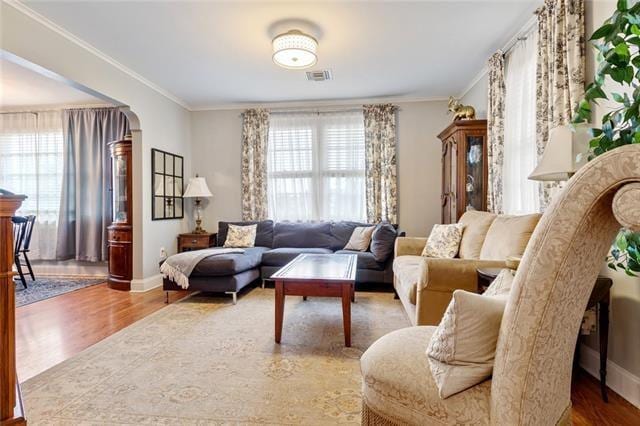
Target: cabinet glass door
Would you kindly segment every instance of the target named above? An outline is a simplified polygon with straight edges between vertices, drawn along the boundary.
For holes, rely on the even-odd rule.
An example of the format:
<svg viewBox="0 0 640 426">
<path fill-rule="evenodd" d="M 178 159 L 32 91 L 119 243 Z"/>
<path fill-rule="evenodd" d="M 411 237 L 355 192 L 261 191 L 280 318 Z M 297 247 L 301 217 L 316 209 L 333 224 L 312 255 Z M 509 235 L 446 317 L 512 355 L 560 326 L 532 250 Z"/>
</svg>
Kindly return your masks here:
<svg viewBox="0 0 640 426">
<path fill-rule="evenodd" d="M 112 178 L 113 190 L 112 194 L 113 198 L 113 222 L 127 223 L 127 172 L 127 158 L 123 155 L 115 155 L 113 158 L 113 174 Z"/>
<path fill-rule="evenodd" d="M 464 189 L 466 194 L 465 199 L 466 200 L 465 211 L 474 210 L 483 210 L 484 179 L 483 172 L 484 168 L 483 159 L 484 137 L 480 136 L 467 136 L 466 144 L 465 161 L 466 170 L 465 185 Z"/>
</svg>

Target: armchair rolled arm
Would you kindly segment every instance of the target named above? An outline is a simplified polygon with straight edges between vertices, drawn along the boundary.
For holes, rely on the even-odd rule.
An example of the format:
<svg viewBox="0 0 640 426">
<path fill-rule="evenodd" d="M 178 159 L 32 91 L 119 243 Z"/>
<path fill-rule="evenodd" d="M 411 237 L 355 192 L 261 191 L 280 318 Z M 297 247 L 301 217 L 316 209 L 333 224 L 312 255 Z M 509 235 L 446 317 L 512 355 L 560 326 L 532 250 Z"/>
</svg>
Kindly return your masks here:
<svg viewBox="0 0 640 426">
<path fill-rule="evenodd" d="M 506 268 L 506 262 L 497 260 L 460 259 L 426 258 L 427 266 L 426 276 L 427 278 L 422 287 L 431 290 L 452 292 L 458 289 L 475 292 L 477 289 L 477 269 L 482 268 Z M 419 285 L 418 292 L 421 289 Z"/>
<path fill-rule="evenodd" d="M 487 261 L 472 259 L 453 259 L 425 258 L 423 267 L 424 271 L 417 287 L 416 302 L 416 325 L 438 325 L 452 297 L 452 292 L 458 289 L 473 292 L 477 292 L 477 269 L 490 267 L 497 268 L 506 268 L 505 261 Z"/>
<path fill-rule="evenodd" d="M 407 255 L 421 255 L 422 252 L 427 242 L 427 238 L 407 237 L 398 237 L 395 241 L 395 257 Z"/>
</svg>

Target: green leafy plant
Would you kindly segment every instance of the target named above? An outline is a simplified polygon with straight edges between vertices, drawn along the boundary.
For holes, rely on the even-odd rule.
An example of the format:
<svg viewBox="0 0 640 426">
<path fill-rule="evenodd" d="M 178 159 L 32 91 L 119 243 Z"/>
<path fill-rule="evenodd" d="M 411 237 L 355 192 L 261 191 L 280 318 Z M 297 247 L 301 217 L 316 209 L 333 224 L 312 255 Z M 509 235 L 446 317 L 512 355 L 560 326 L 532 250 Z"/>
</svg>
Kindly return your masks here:
<svg viewBox="0 0 640 426">
<path fill-rule="evenodd" d="M 615 106 L 603 116 L 601 128 L 591 128 L 592 136 L 589 148 L 589 159 L 624 145 L 640 143 L 640 2 L 636 2 L 633 6 L 629 7 L 627 0 L 618 0 L 616 10 L 592 36 L 591 40 L 598 52 L 598 68 L 593 81 L 586 88 L 584 99 L 579 102 L 573 122 L 578 123 L 589 122 L 592 113 L 591 106 L 600 99 L 608 100 Z M 622 269 L 629 275 L 634 276 L 640 272 L 640 234 L 622 230 L 617 237 L 608 260 L 609 267 L 613 269 Z M 608 77 L 627 89 L 622 93 L 606 93 L 604 87 Z"/>
</svg>

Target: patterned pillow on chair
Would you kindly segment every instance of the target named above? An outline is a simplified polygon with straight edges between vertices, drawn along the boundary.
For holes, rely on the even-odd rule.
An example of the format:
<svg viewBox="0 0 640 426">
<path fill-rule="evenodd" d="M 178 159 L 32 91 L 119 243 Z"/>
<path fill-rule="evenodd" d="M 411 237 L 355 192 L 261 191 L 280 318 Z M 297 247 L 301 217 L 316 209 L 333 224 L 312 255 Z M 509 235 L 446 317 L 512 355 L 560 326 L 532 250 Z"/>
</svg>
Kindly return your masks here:
<svg viewBox="0 0 640 426">
<path fill-rule="evenodd" d="M 426 245 L 422 252 L 422 256 L 440 258 L 454 258 L 457 256 L 463 233 L 464 225 L 460 224 L 451 224 L 445 225 L 435 224 L 429 237 Z"/>
</svg>

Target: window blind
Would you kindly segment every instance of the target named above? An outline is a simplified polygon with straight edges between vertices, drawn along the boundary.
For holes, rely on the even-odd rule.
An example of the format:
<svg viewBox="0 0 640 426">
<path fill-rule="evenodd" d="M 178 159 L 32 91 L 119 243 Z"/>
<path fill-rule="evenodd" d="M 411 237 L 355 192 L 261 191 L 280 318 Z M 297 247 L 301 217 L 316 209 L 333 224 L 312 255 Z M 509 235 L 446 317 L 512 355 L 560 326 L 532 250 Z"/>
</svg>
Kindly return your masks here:
<svg viewBox="0 0 640 426">
<path fill-rule="evenodd" d="M 269 215 L 275 220 L 304 221 L 325 220 L 347 220 L 364 221 L 366 216 L 365 205 L 365 154 L 363 114 L 359 111 L 346 112 L 271 114 L 270 124 L 267 169 L 268 177 L 268 199 Z"/>
</svg>

